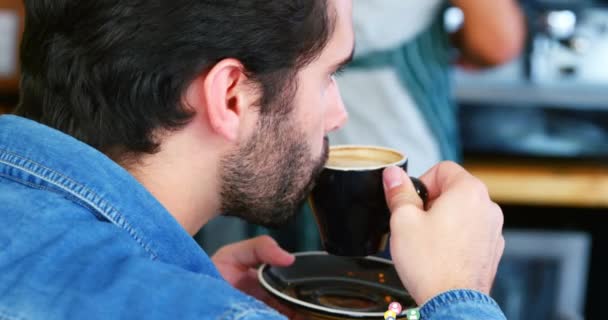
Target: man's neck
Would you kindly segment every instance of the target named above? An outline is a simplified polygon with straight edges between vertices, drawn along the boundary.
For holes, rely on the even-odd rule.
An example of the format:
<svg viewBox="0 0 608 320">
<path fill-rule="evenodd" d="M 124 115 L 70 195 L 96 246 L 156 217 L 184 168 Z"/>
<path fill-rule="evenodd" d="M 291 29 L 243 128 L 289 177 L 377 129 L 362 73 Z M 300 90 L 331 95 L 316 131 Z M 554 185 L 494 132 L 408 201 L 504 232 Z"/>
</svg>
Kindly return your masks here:
<svg viewBox="0 0 608 320">
<path fill-rule="evenodd" d="M 220 209 L 218 174 L 219 154 L 207 151 L 212 149 L 204 149 L 192 141 L 190 137 L 178 133 L 166 139 L 161 145 L 161 152 L 143 157 L 135 166 L 127 169 L 171 214 L 189 234 L 194 235 L 204 224 L 217 215 Z"/>
</svg>

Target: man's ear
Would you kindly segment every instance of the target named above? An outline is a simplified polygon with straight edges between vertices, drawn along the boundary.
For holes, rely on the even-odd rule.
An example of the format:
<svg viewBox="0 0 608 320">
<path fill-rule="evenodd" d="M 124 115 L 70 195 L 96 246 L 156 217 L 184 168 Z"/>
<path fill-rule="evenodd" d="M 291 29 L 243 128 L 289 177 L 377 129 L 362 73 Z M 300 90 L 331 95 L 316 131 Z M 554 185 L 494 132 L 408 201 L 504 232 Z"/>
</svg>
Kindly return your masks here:
<svg viewBox="0 0 608 320">
<path fill-rule="evenodd" d="M 211 131 L 230 141 L 235 141 L 238 137 L 240 128 L 243 122 L 243 117 L 248 108 L 256 101 L 256 90 L 251 89 L 252 84 L 248 80 L 244 71 L 244 67 L 238 60 L 232 59 L 224 59 L 212 67 L 206 74 L 202 75 L 191 83 L 186 97 L 187 103 L 191 108 L 195 108 L 198 115 L 206 117 Z"/>
</svg>

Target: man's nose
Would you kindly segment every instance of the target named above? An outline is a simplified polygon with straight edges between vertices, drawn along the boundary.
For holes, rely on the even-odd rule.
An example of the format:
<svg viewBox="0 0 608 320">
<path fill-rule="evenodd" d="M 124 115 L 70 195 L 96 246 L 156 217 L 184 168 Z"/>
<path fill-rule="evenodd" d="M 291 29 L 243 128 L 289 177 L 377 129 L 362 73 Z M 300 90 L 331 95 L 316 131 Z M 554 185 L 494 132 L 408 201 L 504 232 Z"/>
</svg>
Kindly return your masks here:
<svg viewBox="0 0 608 320">
<path fill-rule="evenodd" d="M 337 130 L 338 129 L 345 125 L 348 119 L 348 114 L 341 96 L 338 85 L 336 81 L 332 79 L 332 96 L 333 101 L 328 109 L 327 119 L 326 124 L 326 133 Z"/>
</svg>

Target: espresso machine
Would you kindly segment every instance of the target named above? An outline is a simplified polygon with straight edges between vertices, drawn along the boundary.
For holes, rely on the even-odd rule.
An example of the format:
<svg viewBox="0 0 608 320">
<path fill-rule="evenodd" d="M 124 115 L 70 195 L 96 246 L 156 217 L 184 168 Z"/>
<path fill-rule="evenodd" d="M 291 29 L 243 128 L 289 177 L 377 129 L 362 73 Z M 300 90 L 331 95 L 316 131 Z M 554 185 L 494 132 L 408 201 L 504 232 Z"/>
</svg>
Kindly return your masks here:
<svg viewBox="0 0 608 320">
<path fill-rule="evenodd" d="M 487 71 L 473 73 L 462 70 L 455 71 L 455 96 L 461 108 L 461 135 L 466 153 L 476 155 L 556 158 L 597 160 L 605 161 L 608 157 L 608 61 L 608 0 L 522 0 L 521 4 L 527 16 L 528 34 L 525 50 L 519 58 L 509 64 Z"/>
<path fill-rule="evenodd" d="M 529 16 L 529 29 L 531 33 L 525 54 L 525 70 L 527 78 L 534 83 L 547 84 L 572 84 L 580 86 L 588 85 L 595 86 L 608 85 L 608 66 L 603 62 L 608 55 L 608 9 L 602 7 L 602 3 L 589 0 L 533 0 L 524 3 Z"/>
</svg>

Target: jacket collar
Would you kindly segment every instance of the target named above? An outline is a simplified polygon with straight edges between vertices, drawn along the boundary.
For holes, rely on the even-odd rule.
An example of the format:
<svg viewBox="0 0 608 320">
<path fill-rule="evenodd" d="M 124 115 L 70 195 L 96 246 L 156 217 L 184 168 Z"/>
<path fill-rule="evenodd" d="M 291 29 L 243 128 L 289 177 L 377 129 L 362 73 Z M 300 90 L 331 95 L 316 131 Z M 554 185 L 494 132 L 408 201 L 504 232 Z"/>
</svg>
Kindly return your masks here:
<svg viewBox="0 0 608 320">
<path fill-rule="evenodd" d="M 49 186 L 55 191 L 67 194 L 67 199 L 75 199 L 85 204 L 96 217 L 106 220 L 123 229 L 154 259 L 179 266 L 193 272 L 209 274 L 219 278 L 219 273 L 207 255 L 164 207 L 126 170 L 97 150 L 74 138 L 59 131 L 27 119 L 11 115 L 0 116 L 0 166 L 7 166 L 24 174 L 34 175 L 39 183 Z"/>
</svg>

